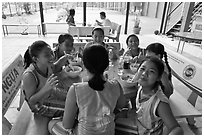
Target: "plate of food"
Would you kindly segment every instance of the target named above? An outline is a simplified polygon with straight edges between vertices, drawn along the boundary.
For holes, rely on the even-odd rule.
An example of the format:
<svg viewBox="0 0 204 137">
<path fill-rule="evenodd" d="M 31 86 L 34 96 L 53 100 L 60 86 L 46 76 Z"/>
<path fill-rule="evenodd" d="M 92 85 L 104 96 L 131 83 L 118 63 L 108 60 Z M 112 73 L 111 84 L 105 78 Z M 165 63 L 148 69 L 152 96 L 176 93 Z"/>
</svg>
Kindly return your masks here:
<svg viewBox="0 0 204 137">
<path fill-rule="evenodd" d="M 124 87 L 132 87 L 137 86 L 137 82 L 134 81 L 133 78 L 134 80 L 134 75 L 130 74 L 123 74 L 123 76 L 122 74 L 120 78 L 120 82 L 123 88 Z"/>
</svg>

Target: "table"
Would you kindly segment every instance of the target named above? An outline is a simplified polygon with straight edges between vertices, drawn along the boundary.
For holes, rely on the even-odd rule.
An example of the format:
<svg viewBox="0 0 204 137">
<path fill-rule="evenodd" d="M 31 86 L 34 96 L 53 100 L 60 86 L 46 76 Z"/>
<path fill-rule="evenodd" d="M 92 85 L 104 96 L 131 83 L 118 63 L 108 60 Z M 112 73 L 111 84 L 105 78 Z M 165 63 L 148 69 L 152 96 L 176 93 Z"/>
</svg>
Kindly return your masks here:
<svg viewBox="0 0 204 137">
<path fill-rule="evenodd" d="M 88 81 L 88 77 L 85 69 L 83 69 L 83 70 L 79 76 L 75 78 L 71 78 L 67 76 L 66 77 L 66 72 L 63 70 L 55 75 L 59 76 L 58 77 L 59 83 L 55 91 L 53 98 L 52 97 L 47 101 L 44 102 L 45 104 L 50 103 L 48 104 L 57 107 L 64 108 L 66 96 L 69 89 L 73 83 L 83 82 Z M 121 85 L 122 86 L 124 95 L 126 98 L 131 100 L 132 97 L 136 96 L 137 90 L 137 86 L 129 87 L 123 87 L 121 83 L 121 80 L 118 74 L 119 69 L 118 68 L 119 64 L 119 60 L 120 59 L 116 60 L 111 63 L 110 64 L 108 70 L 107 69 L 105 73 L 104 71 L 104 74 L 108 74 L 108 79 L 110 80 L 114 80 L 112 79 L 118 80 L 118 81 Z M 55 94 L 56 94 L 58 98 L 56 100 Z M 65 101 L 62 101 L 63 100 Z"/>
<path fill-rule="evenodd" d="M 175 38 L 176 37 L 179 37 L 179 41 L 177 49 L 177 53 L 179 51 L 180 45 L 181 40 L 183 40 L 183 45 L 181 51 L 182 54 L 183 50 L 186 40 L 187 41 L 191 41 L 202 42 L 202 35 L 196 34 L 198 33 L 188 32 L 181 32 L 177 33 L 174 33 Z"/>
<path fill-rule="evenodd" d="M 137 86 L 131 87 L 123 87 L 120 76 L 118 75 L 119 67 L 119 60 L 115 60 L 117 61 L 112 61 L 110 66 L 109 64 L 109 68 L 107 72 L 108 76 L 108 79 L 113 80 L 113 79 L 118 80 L 118 81 L 121 85 L 123 89 L 124 96 L 128 99 L 133 98 L 131 97 L 136 96 L 137 90 Z"/>
</svg>

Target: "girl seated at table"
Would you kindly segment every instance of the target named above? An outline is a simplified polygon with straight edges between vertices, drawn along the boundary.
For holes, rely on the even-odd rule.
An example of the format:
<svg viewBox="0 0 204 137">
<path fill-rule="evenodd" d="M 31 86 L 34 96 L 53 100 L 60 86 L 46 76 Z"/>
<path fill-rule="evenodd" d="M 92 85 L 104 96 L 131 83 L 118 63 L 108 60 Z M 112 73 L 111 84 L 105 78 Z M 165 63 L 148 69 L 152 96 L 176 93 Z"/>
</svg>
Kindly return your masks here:
<svg viewBox="0 0 204 137">
<path fill-rule="evenodd" d="M 93 41 L 86 44 L 85 47 L 85 48 L 89 47 L 94 44 L 98 44 L 101 45 L 106 48 L 107 51 L 111 50 L 112 52 L 112 57 L 115 59 L 119 58 L 117 57 L 123 54 L 120 54 L 120 51 L 118 54 L 115 47 L 112 47 L 112 46 L 105 43 L 104 42 L 104 31 L 101 27 L 97 27 L 92 30 L 92 35 Z"/>
<path fill-rule="evenodd" d="M 88 82 L 76 83 L 72 85 L 68 92 L 65 106 L 65 110 L 63 120 L 54 120 L 50 121 L 49 126 L 49 130 L 51 134 L 85 134 L 89 135 L 94 134 L 98 135 L 101 134 L 114 134 L 115 129 L 115 125 L 114 118 L 115 120 L 114 109 L 117 108 L 123 108 L 126 104 L 126 100 L 123 94 L 123 91 L 120 84 L 116 81 L 110 81 L 105 79 L 103 75 L 104 71 L 109 65 L 109 58 L 108 53 L 104 47 L 96 45 L 92 45 L 89 47 L 84 49 L 83 56 L 83 61 L 84 65 L 87 70 L 87 74 L 89 78 Z"/>
<path fill-rule="evenodd" d="M 104 30 L 102 28 L 98 27 L 94 28 L 92 31 L 92 35 L 93 41 L 87 43 L 84 48 L 90 47 L 92 45 L 97 43 L 101 45 L 107 49 L 107 48 L 110 46 L 105 43 L 104 42 Z"/>
<path fill-rule="evenodd" d="M 161 82 L 161 78 L 164 71 L 164 66 L 163 62 L 159 59 L 155 57 L 146 57 L 144 61 L 141 63 L 135 80 L 138 82 L 138 89 L 136 97 L 136 105 L 134 110 L 134 108 L 131 110 L 127 111 L 123 111 L 117 114 L 116 125 L 116 131 L 120 132 L 121 131 L 129 131 L 123 127 L 126 125 L 133 127 L 136 130 L 132 131 L 136 134 L 163 134 L 163 125 L 165 125 L 166 126 L 168 130 L 168 134 L 183 134 L 183 131 L 173 115 L 173 114 L 170 107 L 168 98 L 163 94 L 164 87 Z M 124 125 L 120 127 L 120 124 Z"/>
<path fill-rule="evenodd" d="M 132 34 L 128 36 L 126 40 L 126 42 L 128 49 L 124 54 L 124 56 L 131 56 L 132 58 L 132 62 L 138 61 L 138 63 L 142 61 L 143 58 L 144 60 L 145 54 L 145 50 L 141 48 L 139 48 L 139 38 L 134 34 Z"/>
<path fill-rule="evenodd" d="M 27 102 L 30 108 L 33 113 L 51 118 L 53 117 L 57 117 L 62 116 L 63 112 L 63 110 L 59 108 L 51 106 L 50 104 L 45 104 L 47 105 L 43 104 L 52 97 L 53 97 L 57 98 L 55 99 L 60 101 L 61 97 L 59 94 L 55 94 L 56 87 L 58 84 L 58 78 L 53 73 L 53 71 L 57 72 L 61 70 L 60 69 L 66 62 L 70 57 L 67 55 L 62 56 L 57 62 L 53 63 L 54 61 L 54 56 L 53 52 L 51 48 L 46 42 L 42 41 L 35 41 L 27 50 L 25 53 L 24 58 L 25 69 L 26 69 L 23 75 L 23 91 L 25 95 L 25 99 Z"/>
<path fill-rule="evenodd" d="M 58 43 L 55 49 L 54 48 L 55 60 L 56 62 L 60 57 L 64 56 L 65 52 L 67 54 L 69 54 L 73 56 L 71 59 L 72 60 L 75 58 L 73 57 L 77 55 L 74 55 L 75 53 L 78 54 L 79 57 L 83 56 L 82 55 L 76 52 L 74 53 L 73 41 L 74 42 L 73 36 L 67 33 L 63 33 L 65 34 L 60 34 L 58 38 Z M 72 65 L 76 65 L 81 64 L 81 61 L 78 60 L 75 64 L 75 62 L 72 62 Z M 70 63 L 68 62 L 67 62 L 68 64 Z"/>
<path fill-rule="evenodd" d="M 155 56 L 162 60 L 163 60 L 163 57 L 165 61 L 164 62 L 165 67 L 164 72 L 161 79 L 162 83 L 163 84 L 165 88 L 164 93 L 168 98 L 173 94 L 173 87 L 172 80 L 171 67 L 169 65 L 168 61 L 167 54 L 164 49 L 164 46 L 160 43 L 153 43 L 149 45 L 148 45 L 146 49 L 146 56 Z"/>
</svg>

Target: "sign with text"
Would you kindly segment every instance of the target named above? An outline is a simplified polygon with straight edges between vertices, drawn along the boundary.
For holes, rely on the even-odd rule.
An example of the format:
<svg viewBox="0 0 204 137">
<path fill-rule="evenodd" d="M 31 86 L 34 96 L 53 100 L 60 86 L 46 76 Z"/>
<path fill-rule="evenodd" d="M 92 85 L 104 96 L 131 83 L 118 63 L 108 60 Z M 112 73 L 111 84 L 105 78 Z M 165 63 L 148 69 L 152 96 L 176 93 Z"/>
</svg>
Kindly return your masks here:
<svg viewBox="0 0 204 137">
<path fill-rule="evenodd" d="M 3 116 L 5 114 L 18 91 L 21 85 L 22 75 L 24 71 L 22 55 L 18 55 L 11 63 L 9 66 L 4 69 L 2 76 L 2 112 Z"/>
</svg>

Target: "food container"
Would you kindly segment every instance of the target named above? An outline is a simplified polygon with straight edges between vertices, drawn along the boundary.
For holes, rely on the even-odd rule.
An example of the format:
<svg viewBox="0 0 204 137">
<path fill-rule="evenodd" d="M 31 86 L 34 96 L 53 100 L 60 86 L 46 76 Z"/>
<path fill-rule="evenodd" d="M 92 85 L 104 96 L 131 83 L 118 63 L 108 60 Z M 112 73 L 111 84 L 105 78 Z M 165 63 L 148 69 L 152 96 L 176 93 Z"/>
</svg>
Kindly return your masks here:
<svg viewBox="0 0 204 137">
<path fill-rule="evenodd" d="M 82 68 L 78 66 L 72 66 L 74 70 L 74 71 L 68 66 L 67 65 L 64 69 L 66 76 L 73 78 L 75 78 L 80 75 L 81 71 L 82 73 Z"/>
</svg>

